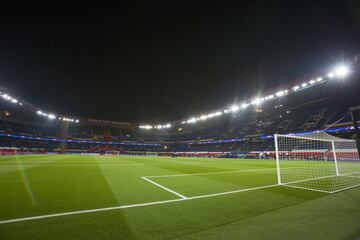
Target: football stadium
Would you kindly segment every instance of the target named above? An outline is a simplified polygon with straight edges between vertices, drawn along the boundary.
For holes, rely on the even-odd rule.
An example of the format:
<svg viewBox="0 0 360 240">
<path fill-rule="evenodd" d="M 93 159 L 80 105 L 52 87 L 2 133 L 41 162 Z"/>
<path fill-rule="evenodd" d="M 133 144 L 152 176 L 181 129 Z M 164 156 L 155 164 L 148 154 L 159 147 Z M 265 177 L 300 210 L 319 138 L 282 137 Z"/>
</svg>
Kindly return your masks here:
<svg viewBox="0 0 360 240">
<path fill-rule="evenodd" d="M 178 81 L 170 88 L 148 85 L 146 81 L 131 83 L 138 87 L 142 85 L 151 92 L 141 96 L 142 90 L 131 91 L 132 99 L 124 102 L 115 100 L 120 94 L 128 97 L 125 83 L 112 95 L 117 83 L 102 87 L 110 82 L 82 83 L 76 88 L 77 72 L 67 85 L 60 79 L 49 85 L 52 79 L 24 70 L 29 78 L 31 74 L 43 80 L 27 83 L 13 80 L 0 88 L 0 239 L 180 239 L 360 239 L 360 233 L 360 96 L 360 54 L 353 50 L 335 58 L 324 59 L 321 67 L 304 68 L 309 62 L 306 54 L 298 62 L 302 65 L 293 67 L 295 78 L 286 77 L 277 84 L 268 84 L 255 92 L 241 87 L 237 93 L 223 99 L 234 99 L 230 103 L 217 98 L 214 106 L 210 97 L 192 89 L 182 89 Z M 173 94 L 185 98 L 203 98 L 203 105 L 190 104 L 184 100 L 172 100 L 162 106 L 156 105 L 157 99 L 163 100 Z M 7 69 L 0 68 L 0 78 L 7 76 Z M 161 115 L 157 117 L 148 106 L 158 109 Z M 206 91 L 211 88 L 211 83 L 200 86 Z M 163 71 L 171 71 L 170 62 Z M 105 89 L 110 89 L 98 95 L 92 95 Z M 198 106 L 207 106 L 198 112 Z M 262 82 L 253 78 L 249 82 Z M 281 69 L 278 61 L 273 64 Z M 89 74 L 98 76 L 95 70 Z M 197 82 L 191 82 L 195 90 Z M 134 116 L 141 120 L 129 120 Z"/>
</svg>

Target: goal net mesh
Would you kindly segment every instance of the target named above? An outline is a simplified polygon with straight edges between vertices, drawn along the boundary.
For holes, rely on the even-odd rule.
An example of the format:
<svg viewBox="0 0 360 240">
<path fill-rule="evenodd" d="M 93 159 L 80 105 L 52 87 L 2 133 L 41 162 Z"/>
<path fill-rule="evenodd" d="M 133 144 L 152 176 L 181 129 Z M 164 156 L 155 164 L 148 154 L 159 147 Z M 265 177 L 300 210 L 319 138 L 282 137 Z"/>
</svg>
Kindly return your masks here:
<svg viewBox="0 0 360 240">
<path fill-rule="evenodd" d="M 277 165 L 278 183 L 289 186 L 332 193 L 358 186 L 360 186 L 360 162 L 356 142 L 351 140 L 335 137 L 325 132 L 316 132 L 308 134 L 275 135 L 275 145 Z"/>
</svg>

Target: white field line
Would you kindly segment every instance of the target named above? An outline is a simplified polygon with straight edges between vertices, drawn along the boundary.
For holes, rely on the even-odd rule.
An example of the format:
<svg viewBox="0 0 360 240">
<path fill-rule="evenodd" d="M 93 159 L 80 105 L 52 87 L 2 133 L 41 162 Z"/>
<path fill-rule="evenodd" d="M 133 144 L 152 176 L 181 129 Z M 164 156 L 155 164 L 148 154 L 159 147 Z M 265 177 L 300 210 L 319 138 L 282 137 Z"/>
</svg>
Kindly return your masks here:
<svg viewBox="0 0 360 240">
<path fill-rule="evenodd" d="M 331 175 L 319 177 L 307 179 L 295 181 L 282 183 L 285 185 L 286 183 L 287 185 L 290 184 L 304 182 L 313 180 L 317 180 L 322 179 L 334 177 L 353 177 L 351 176 L 347 176 L 355 173 L 353 172 L 352 173 L 340 174 L 338 175 L 334 174 L 336 175 Z M 358 172 L 354 172 L 356 173 Z"/>
<path fill-rule="evenodd" d="M 355 176 L 348 174 L 350 175 L 339 175 L 339 176 L 351 178 L 360 178 L 360 176 Z"/>
<path fill-rule="evenodd" d="M 317 189 L 303 187 L 295 186 L 291 185 L 291 184 L 304 182 L 309 181 L 322 179 L 334 177 L 343 177 L 356 178 L 360 178 L 356 176 L 347 176 L 353 174 L 354 172 L 351 173 L 336 175 L 332 175 L 320 177 L 303 180 L 295 181 L 281 184 L 281 186 L 284 186 L 298 188 L 302 189 L 315 191 L 327 193 L 336 193 L 342 191 L 360 186 L 360 184 L 355 185 L 340 189 L 341 190 L 332 191 L 328 191 Z M 356 171 L 355 173 L 357 173 Z"/>
<path fill-rule="evenodd" d="M 342 189 L 331 192 L 331 193 L 335 193 L 346 190 L 354 188 L 360 186 L 360 184 L 355 185 L 344 188 L 342 188 Z"/>
<path fill-rule="evenodd" d="M 148 176 L 144 176 L 147 178 L 157 178 L 170 177 L 174 177 L 191 176 L 205 175 L 222 174 L 232 173 L 241 172 L 247 172 L 260 171 L 273 170 L 277 168 L 264 168 L 262 169 L 257 169 L 241 170 L 229 171 L 211 172 L 200 173 L 188 174 L 180 174 L 166 175 Z"/>
<path fill-rule="evenodd" d="M 214 197 L 224 195 L 237 193 L 269 188 L 279 186 L 276 184 L 272 185 L 269 185 L 258 187 L 251 188 L 232 191 L 203 195 L 196 196 L 192 197 L 168 200 L 151 202 L 145 203 L 125 205 L 118 206 L 105 208 L 101 208 L 84 210 L 67 212 L 51 214 L 20 218 L 4 220 L 0 220 L 0 225 L 5 224 L 20 222 L 52 218 L 75 215 L 90 213 L 99 212 L 111 211 L 113 210 L 130 208 L 147 206 L 164 204 L 176 202 L 192 200 L 204 198 Z"/>
<path fill-rule="evenodd" d="M 185 199 L 189 198 L 181 194 L 166 187 L 147 178 L 146 177 L 142 177 L 143 180 L 144 178 L 144 180 L 149 182 L 169 192 L 176 195 L 181 198 L 184 199 Z"/>
<path fill-rule="evenodd" d="M 318 180 L 328 178 L 339 176 L 342 176 L 340 175 L 327 175 L 329 176 L 324 176 L 320 177 L 312 178 L 301 180 L 296 181 L 288 182 L 283 183 L 283 185 L 287 184 L 286 185 L 297 183 L 305 182 L 314 180 Z"/>
<path fill-rule="evenodd" d="M 284 184 L 280 185 L 281 186 L 289 187 L 291 188 L 295 188 L 307 190 L 319 192 L 326 193 L 332 193 L 331 191 L 327 191 L 323 190 L 315 189 L 303 187 L 290 185 Z"/>
</svg>

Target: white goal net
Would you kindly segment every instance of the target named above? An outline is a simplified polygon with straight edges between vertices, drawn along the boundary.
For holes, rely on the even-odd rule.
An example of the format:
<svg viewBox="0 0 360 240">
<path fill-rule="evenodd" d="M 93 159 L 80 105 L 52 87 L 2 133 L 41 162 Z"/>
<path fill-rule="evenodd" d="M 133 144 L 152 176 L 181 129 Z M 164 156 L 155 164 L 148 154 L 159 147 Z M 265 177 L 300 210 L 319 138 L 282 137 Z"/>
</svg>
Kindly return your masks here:
<svg viewBox="0 0 360 240">
<path fill-rule="evenodd" d="M 274 135 L 276 155 L 278 184 L 294 187 L 330 193 L 332 193 L 358 186 L 360 186 L 360 163 L 356 141 L 335 137 L 325 132 L 313 132 L 315 133 L 303 134 L 282 135 L 276 134 Z"/>
</svg>

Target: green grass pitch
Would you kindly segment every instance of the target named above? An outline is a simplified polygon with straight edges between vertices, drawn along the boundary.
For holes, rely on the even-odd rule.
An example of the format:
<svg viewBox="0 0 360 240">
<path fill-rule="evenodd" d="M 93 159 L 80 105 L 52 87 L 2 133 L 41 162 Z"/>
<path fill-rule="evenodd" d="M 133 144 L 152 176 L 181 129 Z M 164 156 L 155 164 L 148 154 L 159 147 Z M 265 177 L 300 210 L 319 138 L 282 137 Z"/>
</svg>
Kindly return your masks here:
<svg viewBox="0 0 360 240">
<path fill-rule="evenodd" d="M 276 185 L 276 176 L 275 161 L 271 160 L 149 157 L 63 155 L 0 156 L 0 239 L 25 240 L 30 239 L 191 239 L 357 239 L 360 235 L 360 187 L 355 188 L 334 194 L 330 194 Z"/>
</svg>

